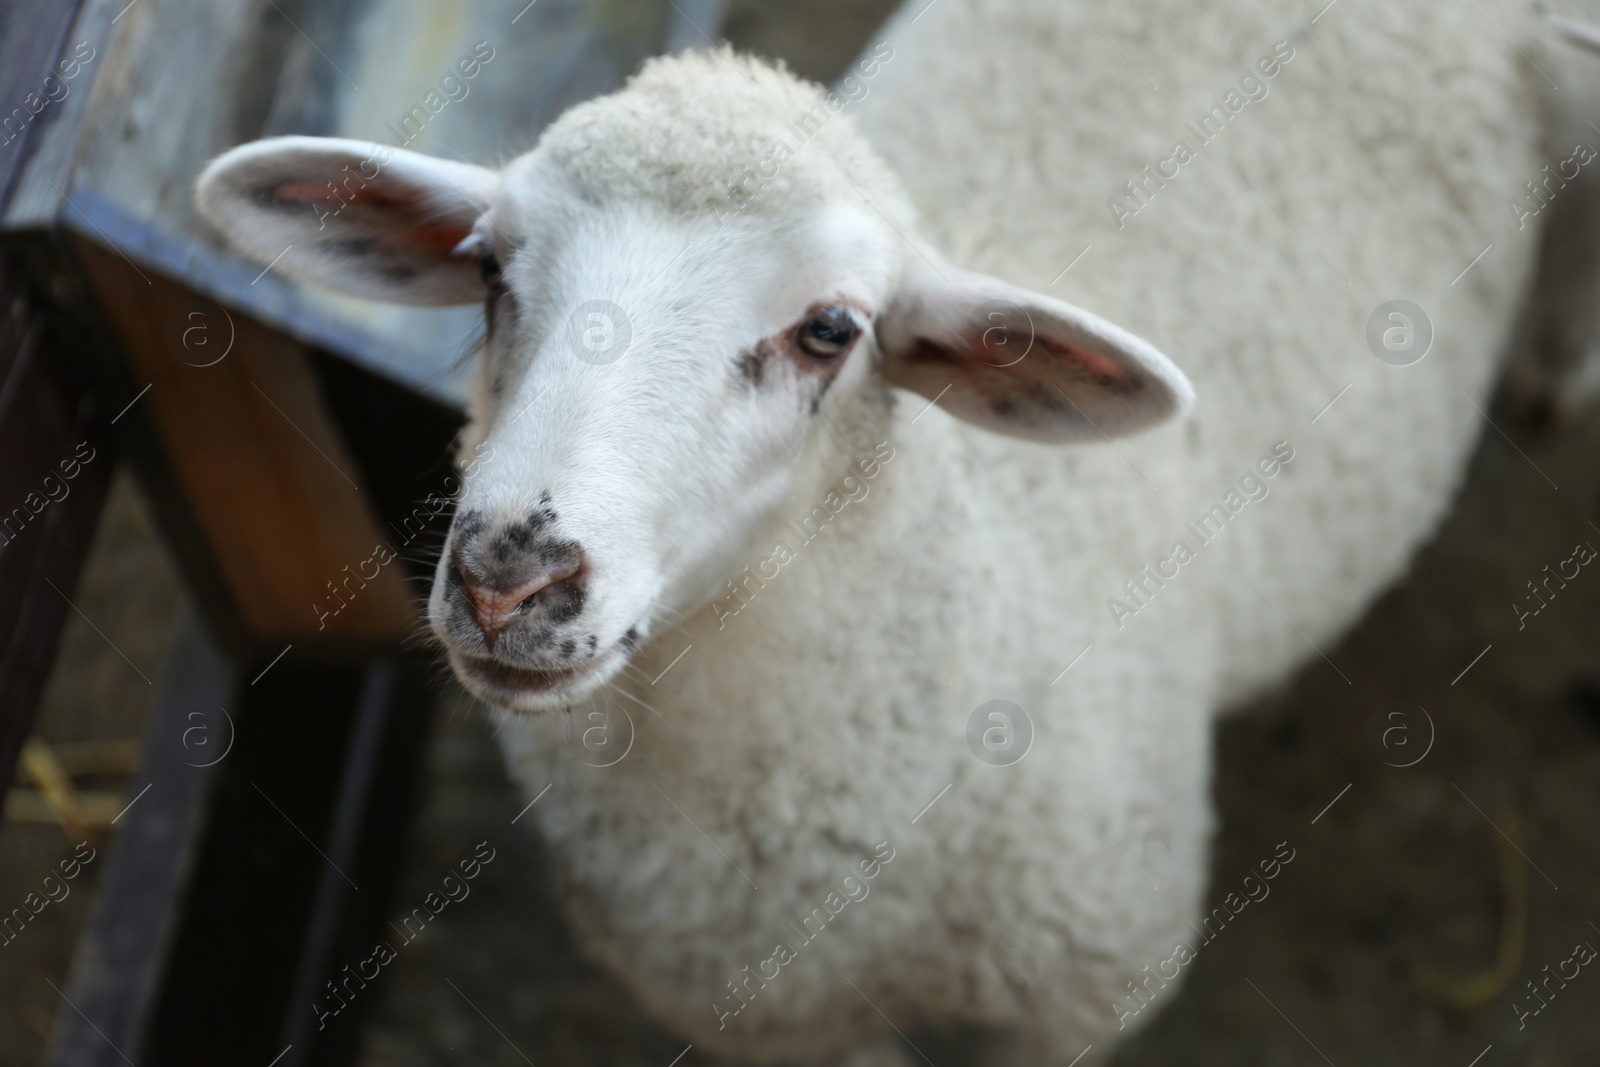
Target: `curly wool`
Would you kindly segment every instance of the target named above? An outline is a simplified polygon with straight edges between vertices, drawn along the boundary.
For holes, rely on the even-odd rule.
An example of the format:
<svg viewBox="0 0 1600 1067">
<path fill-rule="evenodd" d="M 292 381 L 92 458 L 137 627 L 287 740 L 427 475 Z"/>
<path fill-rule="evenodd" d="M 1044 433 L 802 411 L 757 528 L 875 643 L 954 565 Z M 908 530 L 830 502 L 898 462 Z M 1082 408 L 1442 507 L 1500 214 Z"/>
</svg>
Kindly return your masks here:
<svg viewBox="0 0 1600 1067">
<path fill-rule="evenodd" d="M 825 89 L 790 75 L 784 67 L 724 48 L 651 59 L 619 92 L 572 107 L 545 130 L 537 147 L 582 190 L 597 200 L 645 200 L 684 214 L 725 211 L 742 204 L 732 186 L 772 155 L 776 145 L 796 146 L 796 129 L 809 119 L 807 140 L 748 203 L 756 214 L 788 214 L 803 206 L 857 198 L 868 189 L 875 204 L 900 223 L 911 219 L 897 180 L 856 131 L 854 117 L 830 107 Z"/>
</svg>

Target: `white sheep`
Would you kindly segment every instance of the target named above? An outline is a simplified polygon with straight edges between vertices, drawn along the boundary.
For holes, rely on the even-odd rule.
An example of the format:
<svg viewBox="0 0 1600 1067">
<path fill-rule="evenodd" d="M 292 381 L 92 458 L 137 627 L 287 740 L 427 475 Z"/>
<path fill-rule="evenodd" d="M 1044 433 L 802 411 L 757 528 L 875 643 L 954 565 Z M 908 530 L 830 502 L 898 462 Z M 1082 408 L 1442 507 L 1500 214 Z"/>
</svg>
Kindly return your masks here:
<svg viewBox="0 0 1600 1067">
<path fill-rule="evenodd" d="M 1361 686 L 1329 658 L 1339 631 L 1396 575 L 1445 510 L 1474 440 L 1532 253 L 1506 202 L 1542 173 L 1537 142 L 1533 25 L 1512 0 L 1422 6 L 1351 0 L 1286 13 L 1272 2 L 921 0 L 902 12 L 831 97 L 766 64 L 722 51 L 653 60 L 621 92 L 573 108 L 500 172 L 339 139 L 281 138 L 235 148 L 200 177 L 199 206 L 241 249 L 311 282 L 411 304 L 488 299 L 489 322 L 463 454 L 476 456 L 429 603 L 432 626 L 466 687 L 513 714 L 499 735 L 557 865 L 570 918 L 587 949 L 695 1047 L 760 1061 L 902 1063 L 901 1030 L 963 1023 L 993 1030 L 992 1062 L 1087 1064 L 1161 1007 L 1204 942 L 1212 716 L 1303 663 L 1329 686 Z M 1257 881 L 1312 843 L 1292 838 L 1258 864 Z"/>
</svg>

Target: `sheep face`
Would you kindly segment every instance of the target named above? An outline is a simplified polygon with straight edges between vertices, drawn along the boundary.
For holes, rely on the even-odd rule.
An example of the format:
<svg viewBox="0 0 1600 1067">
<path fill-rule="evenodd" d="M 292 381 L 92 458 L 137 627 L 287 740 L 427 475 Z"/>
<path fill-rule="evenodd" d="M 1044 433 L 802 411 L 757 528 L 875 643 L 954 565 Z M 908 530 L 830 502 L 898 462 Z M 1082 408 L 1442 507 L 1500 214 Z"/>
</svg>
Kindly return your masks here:
<svg viewBox="0 0 1600 1067">
<path fill-rule="evenodd" d="M 872 329 L 900 267 L 894 233 L 856 206 L 823 206 L 780 228 L 761 220 L 675 214 L 647 201 L 590 202 L 538 158 L 510 167 L 501 193 L 464 243 L 486 279 L 488 335 L 480 351 L 472 422 L 461 454 L 482 457 L 464 488 L 430 601 L 431 622 L 465 684 L 499 706 L 528 710 L 562 705 L 610 678 L 660 623 L 706 606 L 786 503 L 847 470 L 862 439 L 884 440 L 888 415 Z M 506 591 L 491 618 L 478 587 Z"/>
<path fill-rule="evenodd" d="M 606 683 L 663 621 L 704 609 L 790 505 L 816 499 L 892 433 L 892 386 L 919 392 L 958 417 L 998 432 L 1051 442 L 1130 432 L 1182 412 L 1193 395 L 1182 374 L 1151 346 L 1078 308 L 948 264 L 920 239 L 897 182 L 844 117 L 817 124 L 808 151 L 751 174 L 750 153 L 820 106 L 816 90 L 771 67 L 722 55 L 655 61 L 622 92 L 576 107 L 552 125 L 535 150 L 496 171 L 360 142 L 294 137 L 248 144 L 215 160 L 198 182 L 199 208 L 242 249 L 294 275 L 360 295 L 420 305 L 484 301 L 486 324 L 463 451 L 466 478 L 429 602 L 430 622 L 464 684 L 492 704 L 525 712 L 564 707 Z"/>
</svg>

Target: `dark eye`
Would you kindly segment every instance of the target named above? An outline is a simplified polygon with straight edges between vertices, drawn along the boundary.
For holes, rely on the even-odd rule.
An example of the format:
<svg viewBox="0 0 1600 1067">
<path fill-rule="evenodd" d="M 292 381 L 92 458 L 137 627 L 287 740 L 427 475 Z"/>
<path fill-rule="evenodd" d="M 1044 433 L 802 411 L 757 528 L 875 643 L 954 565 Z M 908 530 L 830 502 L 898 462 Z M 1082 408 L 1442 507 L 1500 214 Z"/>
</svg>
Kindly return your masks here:
<svg viewBox="0 0 1600 1067">
<path fill-rule="evenodd" d="M 494 289 L 499 288 L 502 282 L 501 268 L 497 257 L 491 252 L 480 257 L 479 262 L 480 276 L 487 288 Z"/>
<path fill-rule="evenodd" d="M 830 308 L 815 315 L 802 324 L 797 335 L 797 343 L 808 354 L 819 359 L 830 359 L 836 357 L 848 348 L 857 335 L 857 326 L 844 308 Z"/>
</svg>

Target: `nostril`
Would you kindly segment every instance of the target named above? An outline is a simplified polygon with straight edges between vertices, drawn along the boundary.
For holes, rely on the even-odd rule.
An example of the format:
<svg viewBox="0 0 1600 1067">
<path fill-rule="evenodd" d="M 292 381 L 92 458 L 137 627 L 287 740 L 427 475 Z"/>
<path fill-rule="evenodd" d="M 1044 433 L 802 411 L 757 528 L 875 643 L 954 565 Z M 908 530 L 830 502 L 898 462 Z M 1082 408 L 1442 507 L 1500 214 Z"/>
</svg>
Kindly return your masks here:
<svg viewBox="0 0 1600 1067">
<path fill-rule="evenodd" d="M 553 588 L 570 586 L 574 581 L 580 580 L 583 562 L 581 554 L 574 553 L 565 560 L 524 569 L 511 575 L 499 574 L 480 576 L 458 555 L 455 560 L 457 571 L 477 628 L 481 631 L 491 652 L 500 633 L 511 620 L 529 615 L 539 603 L 541 596 Z"/>
<path fill-rule="evenodd" d="M 545 590 L 574 576 L 580 568 L 580 562 L 575 558 L 555 564 L 540 566 L 526 573 L 521 580 L 502 588 L 499 596 L 513 605 L 511 613 L 531 604 Z"/>
</svg>

